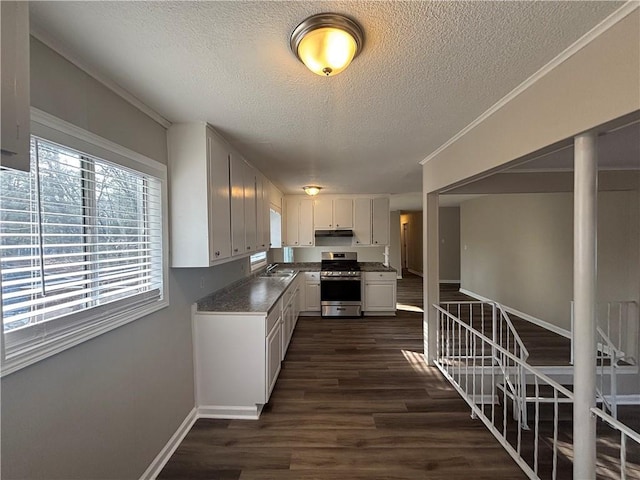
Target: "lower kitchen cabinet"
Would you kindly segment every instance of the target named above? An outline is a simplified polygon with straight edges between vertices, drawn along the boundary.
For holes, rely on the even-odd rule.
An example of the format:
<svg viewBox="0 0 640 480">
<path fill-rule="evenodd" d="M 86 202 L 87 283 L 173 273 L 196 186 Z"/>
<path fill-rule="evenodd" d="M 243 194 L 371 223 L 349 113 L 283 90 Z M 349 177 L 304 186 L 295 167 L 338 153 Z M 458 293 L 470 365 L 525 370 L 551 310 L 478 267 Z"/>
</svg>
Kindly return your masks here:
<svg viewBox="0 0 640 480">
<path fill-rule="evenodd" d="M 396 310 L 397 284 L 396 272 L 363 272 L 364 287 L 363 310 L 365 315 L 395 315 Z"/>
<path fill-rule="evenodd" d="M 299 311 L 299 294 L 304 276 L 298 275 L 271 309 L 268 315 L 261 313 L 209 312 L 193 310 L 193 334 L 196 401 L 199 415 L 203 417 L 257 419 L 264 405 L 268 402 L 278 377 L 283 359 L 295 327 Z"/>
<path fill-rule="evenodd" d="M 267 337 L 266 342 L 266 380 L 266 398 L 268 399 L 274 387 L 281 369 L 282 351 L 282 326 L 281 317 L 279 316 Z"/>
<path fill-rule="evenodd" d="M 301 308 L 302 314 L 311 315 L 319 315 L 321 311 L 320 286 L 320 272 L 305 272 L 304 277 L 304 283 L 302 287 L 304 290 L 304 302 Z"/>
</svg>

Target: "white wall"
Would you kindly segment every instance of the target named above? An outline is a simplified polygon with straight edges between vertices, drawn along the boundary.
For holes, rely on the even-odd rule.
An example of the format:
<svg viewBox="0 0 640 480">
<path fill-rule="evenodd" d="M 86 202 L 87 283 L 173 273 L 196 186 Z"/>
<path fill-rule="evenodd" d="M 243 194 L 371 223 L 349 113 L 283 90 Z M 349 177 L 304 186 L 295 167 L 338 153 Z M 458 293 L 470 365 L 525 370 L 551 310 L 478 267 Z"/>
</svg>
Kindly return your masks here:
<svg viewBox="0 0 640 480">
<path fill-rule="evenodd" d="M 460 207 L 439 207 L 439 235 L 440 239 L 439 250 L 439 261 L 440 281 L 460 282 Z"/>
<path fill-rule="evenodd" d="M 138 479 L 194 406 L 192 348 L 190 306 L 197 298 L 245 276 L 248 270 L 248 259 L 209 269 L 171 270 L 169 277 L 169 307 L 2 378 L 1 426 L 2 478 L 39 479 Z M 38 41 L 32 38 L 31 45 L 32 105 L 49 113 L 163 163 L 167 161 L 165 129 Z"/>
<path fill-rule="evenodd" d="M 461 264 L 462 288 L 492 299 L 566 330 L 570 330 L 570 304 L 573 286 L 573 196 L 569 193 L 550 194 L 518 194 L 490 195 L 461 203 Z M 637 300 L 640 291 L 639 244 L 639 210 L 638 191 L 621 192 L 600 192 L 598 202 L 598 300 Z"/>
</svg>

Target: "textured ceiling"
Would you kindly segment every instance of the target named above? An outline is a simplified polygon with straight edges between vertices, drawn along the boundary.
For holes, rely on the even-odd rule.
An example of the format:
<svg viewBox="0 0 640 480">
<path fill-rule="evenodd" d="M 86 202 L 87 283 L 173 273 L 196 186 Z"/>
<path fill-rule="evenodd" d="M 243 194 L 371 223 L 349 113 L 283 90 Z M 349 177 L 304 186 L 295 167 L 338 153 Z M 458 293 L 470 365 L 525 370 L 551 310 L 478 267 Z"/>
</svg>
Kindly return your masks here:
<svg viewBox="0 0 640 480">
<path fill-rule="evenodd" d="M 451 1 L 373 2 L 215 2 L 30 2 L 32 26 L 81 63 L 121 86 L 171 122 L 208 121 L 233 143 L 243 155 L 287 193 L 299 193 L 302 184 L 321 184 L 327 193 L 404 193 L 421 191 L 421 161 L 523 81 L 620 6 L 622 2 L 455 2 Z M 289 51 L 289 34 L 306 16 L 327 11 L 347 14 L 360 23 L 365 31 L 365 47 L 347 71 L 326 79 L 310 73 Z"/>
</svg>

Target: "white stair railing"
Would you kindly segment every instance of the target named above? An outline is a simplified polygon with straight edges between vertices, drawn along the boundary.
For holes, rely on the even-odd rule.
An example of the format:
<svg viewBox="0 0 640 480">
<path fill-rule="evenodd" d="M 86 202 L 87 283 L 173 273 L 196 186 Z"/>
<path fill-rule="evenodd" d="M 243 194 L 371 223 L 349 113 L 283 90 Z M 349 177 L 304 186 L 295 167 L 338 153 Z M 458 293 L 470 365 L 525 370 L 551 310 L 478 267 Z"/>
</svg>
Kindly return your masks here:
<svg viewBox="0 0 640 480">
<path fill-rule="evenodd" d="M 490 334 L 493 342 L 520 359 L 522 363 L 527 363 L 529 353 L 508 315 L 504 308 L 498 302 L 468 301 L 460 301 L 456 302 L 442 302 L 440 305 L 443 309 L 452 314 L 462 321 L 467 321 L 469 326 L 488 336 L 490 327 Z M 526 376 L 524 370 L 516 365 L 511 364 L 508 358 L 502 358 L 492 347 L 490 364 L 499 366 L 502 374 L 504 392 L 513 403 L 513 410 L 514 420 L 520 415 L 523 428 L 528 429 L 526 401 Z M 461 349 L 465 342 L 461 342 L 456 348 Z"/>
<path fill-rule="evenodd" d="M 639 332 L 640 320 L 636 301 L 611 301 L 597 304 L 597 316 L 596 337 L 597 383 L 596 390 L 598 400 L 603 404 L 603 409 L 609 412 L 613 418 L 617 420 L 618 402 L 618 367 L 623 364 L 632 365 L 638 365 Z M 571 363 L 573 363 L 574 305 L 571 301 L 571 330 L 572 334 Z"/>
<path fill-rule="evenodd" d="M 450 382 L 471 408 L 472 416 L 480 419 L 530 479 L 557 479 L 559 459 L 573 460 L 573 447 L 559 436 L 560 408 L 563 403 L 573 403 L 573 393 L 538 370 L 473 326 L 483 322 L 461 318 L 447 310 L 457 311 L 457 307 L 433 305 L 437 312 L 436 366 Z M 636 478 L 640 471 L 640 465 L 628 460 L 628 453 L 631 447 L 637 452 L 640 447 L 640 435 L 599 408 L 593 408 L 592 412 L 617 433 L 617 437 L 603 439 L 604 453 L 598 450 L 597 465 L 621 479 Z M 519 380 L 512 382 L 514 388 L 521 384 L 518 376 L 525 377 L 532 391 L 527 397 L 526 392 L 516 392 L 525 395 L 524 410 L 528 406 L 533 410 L 531 430 L 524 430 L 523 415 L 515 415 L 511 421 L 507 414 L 508 398 L 507 387 L 500 389 L 496 386 L 510 374 Z M 496 398 L 502 401 L 502 412 L 496 406 Z M 611 452 L 617 448 L 618 454 L 616 459 Z M 541 425 L 543 416 L 546 422 Z"/>
</svg>

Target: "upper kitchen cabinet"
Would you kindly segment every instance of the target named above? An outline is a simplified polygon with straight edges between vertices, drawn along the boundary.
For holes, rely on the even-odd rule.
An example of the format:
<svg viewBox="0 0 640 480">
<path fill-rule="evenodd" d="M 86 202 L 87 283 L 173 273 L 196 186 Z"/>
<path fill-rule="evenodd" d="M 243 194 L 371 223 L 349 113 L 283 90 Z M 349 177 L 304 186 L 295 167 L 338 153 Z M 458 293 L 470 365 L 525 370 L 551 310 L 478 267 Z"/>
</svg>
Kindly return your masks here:
<svg viewBox="0 0 640 480">
<path fill-rule="evenodd" d="M 29 2 L 0 1 L 1 35 L 2 53 L 0 58 L 2 75 L 0 76 L 1 86 L 1 167 L 26 171 L 30 171 L 30 112 L 29 39 Z"/>
<path fill-rule="evenodd" d="M 169 161 L 169 174 L 171 194 L 171 266 L 176 267 L 199 267 L 208 266 L 231 257 L 230 210 L 229 165 L 230 148 L 223 139 L 205 124 L 175 124 L 170 127 L 168 133 Z"/>
<path fill-rule="evenodd" d="M 257 225 L 257 178 L 258 172 L 248 163 L 244 162 L 244 219 L 245 241 L 245 252 L 252 253 L 257 250 L 257 242 L 258 238 Z"/>
<path fill-rule="evenodd" d="M 388 197 L 377 197 L 372 200 L 372 245 L 388 245 L 390 241 L 390 205 Z"/>
<path fill-rule="evenodd" d="M 372 202 L 370 198 L 357 198 L 353 200 L 354 206 L 354 227 L 353 229 L 354 237 L 353 241 L 355 246 L 367 246 L 371 244 L 372 238 Z"/>
<path fill-rule="evenodd" d="M 303 246 L 313 246 L 314 242 L 313 217 L 313 201 L 309 199 L 297 197 L 287 197 L 285 200 L 285 235 L 284 246 L 294 247 Z"/>
<path fill-rule="evenodd" d="M 260 250 L 268 249 L 270 245 L 270 198 L 271 182 L 263 175 L 258 172 L 256 179 L 256 192 L 257 196 L 256 201 L 257 239 L 257 249 Z"/>
<path fill-rule="evenodd" d="M 231 208 L 231 233 L 232 255 L 237 256 L 245 253 L 246 240 L 245 235 L 245 204 L 244 200 L 245 192 L 245 161 L 238 155 L 233 152 L 230 156 L 229 166 L 230 172 Z"/>
<path fill-rule="evenodd" d="M 314 201 L 314 229 L 349 229 L 353 228 L 353 200 L 349 198 L 341 198 L 333 199 L 319 198 Z"/>
</svg>

